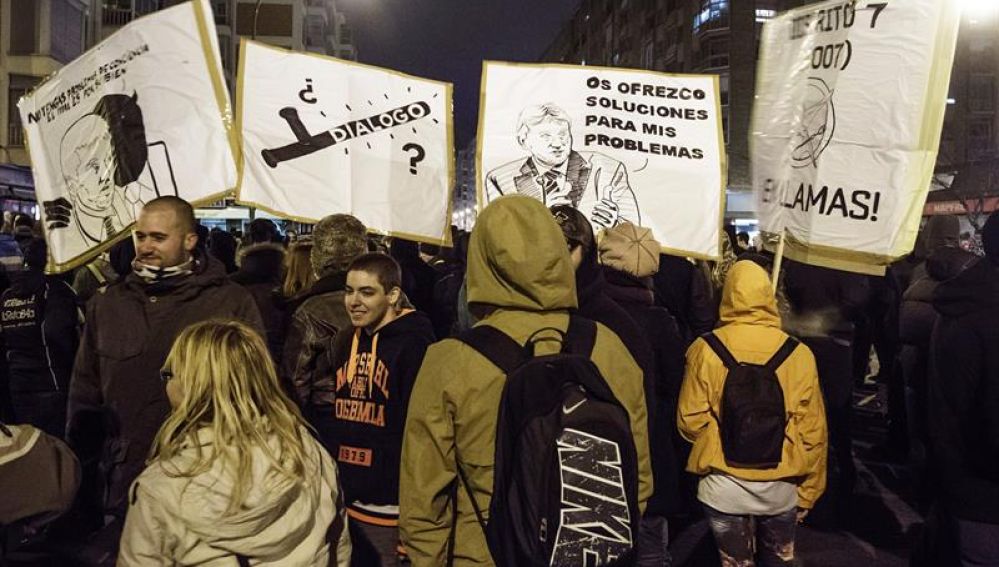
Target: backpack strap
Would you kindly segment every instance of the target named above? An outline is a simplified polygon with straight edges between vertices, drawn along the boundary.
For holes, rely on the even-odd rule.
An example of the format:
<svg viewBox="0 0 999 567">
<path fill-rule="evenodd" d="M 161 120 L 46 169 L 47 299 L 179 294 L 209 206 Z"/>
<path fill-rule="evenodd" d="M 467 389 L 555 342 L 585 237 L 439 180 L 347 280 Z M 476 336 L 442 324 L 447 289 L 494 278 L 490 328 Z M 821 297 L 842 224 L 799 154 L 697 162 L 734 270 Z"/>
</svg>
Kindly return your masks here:
<svg viewBox="0 0 999 567">
<path fill-rule="evenodd" d="M 765 365 L 769 371 L 774 372 L 779 368 L 794 351 L 800 343 L 796 338 L 789 336 L 781 347 Z"/>
<path fill-rule="evenodd" d="M 740 364 L 731 353 L 714 332 L 709 332 L 702 335 L 701 337 L 711 348 L 722 361 L 727 368 L 731 370 L 740 366 Z"/>
<path fill-rule="evenodd" d="M 514 340 L 500 330 L 487 325 L 481 325 L 472 328 L 458 336 L 457 340 L 461 341 L 477 351 L 505 373 L 509 374 L 528 359 L 525 349 Z"/>
<path fill-rule="evenodd" d="M 566 341 L 569 352 L 589 357 L 592 353 L 595 343 L 597 331 L 596 322 L 577 315 L 571 315 L 566 335 Z"/>
</svg>

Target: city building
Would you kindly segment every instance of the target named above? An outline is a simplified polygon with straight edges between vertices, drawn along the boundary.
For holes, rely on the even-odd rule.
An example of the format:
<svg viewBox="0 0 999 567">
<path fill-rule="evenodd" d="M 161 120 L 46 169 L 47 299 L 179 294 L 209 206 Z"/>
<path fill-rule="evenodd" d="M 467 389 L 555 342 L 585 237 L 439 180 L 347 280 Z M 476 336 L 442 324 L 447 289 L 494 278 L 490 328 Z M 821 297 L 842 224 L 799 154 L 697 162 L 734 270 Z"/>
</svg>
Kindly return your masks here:
<svg viewBox="0 0 999 567">
<path fill-rule="evenodd" d="M 467 148 L 457 151 L 457 158 L 455 164 L 455 184 L 452 205 L 452 224 L 465 231 L 470 231 L 475 222 L 476 214 L 476 143 L 474 139 Z"/>
<path fill-rule="evenodd" d="M 35 212 L 33 186 L 21 120 L 17 107 L 18 100 L 46 77 L 82 53 L 86 43 L 85 31 L 88 2 L 84 0 L 0 0 L 0 99 L 4 110 L 0 116 L 0 206 L 5 211 Z"/>
</svg>

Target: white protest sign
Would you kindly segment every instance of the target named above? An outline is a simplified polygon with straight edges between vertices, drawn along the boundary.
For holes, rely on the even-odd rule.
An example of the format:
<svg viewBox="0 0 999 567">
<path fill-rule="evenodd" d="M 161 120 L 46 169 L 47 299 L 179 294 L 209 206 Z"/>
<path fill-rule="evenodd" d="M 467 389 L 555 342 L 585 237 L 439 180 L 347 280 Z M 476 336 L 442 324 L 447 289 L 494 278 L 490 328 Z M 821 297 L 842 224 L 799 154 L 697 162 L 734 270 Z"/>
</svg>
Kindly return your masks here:
<svg viewBox="0 0 999 567">
<path fill-rule="evenodd" d="M 359 218 L 369 229 L 424 242 L 443 243 L 450 242 L 450 199 L 453 175 L 451 84 L 408 76 L 401 73 L 308 53 L 297 53 L 244 40 L 241 51 L 237 104 L 243 148 L 243 165 L 238 200 L 284 217 L 312 223 L 332 213 L 349 213 Z"/>
<path fill-rule="evenodd" d="M 519 64 L 487 62 L 483 70 L 478 146 L 478 201 L 481 209 L 498 196 L 517 193 L 533 196 L 549 206 L 572 204 L 591 220 L 595 231 L 626 221 L 651 228 L 664 249 L 678 254 L 710 259 L 719 255 L 720 225 L 724 211 L 725 159 L 716 76 L 674 75 L 646 71 L 579 66 Z"/>
<path fill-rule="evenodd" d="M 18 102 L 32 161 L 36 192 L 49 245 L 51 271 L 63 271 L 79 265 L 128 233 L 144 203 L 159 196 L 177 195 L 193 203 L 214 201 L 236 186 L 237 174 L 234 155 L 238 148 L 231 124 L 228 96 L 224 85 L 210 7 L 205 0 L 196 0 L 148 15 L 126 26 L 66 66 Z"/>
<path fill-rule="evenodd" d="M 777 233 L 786 230 L 788 257 L 808 263 L 876 274 L 885 264 L 911 251 L 937 156 L 960 12 L 953 0 L 825 1 L 784 13 L 764 24 L 751 139 L 752 173 L 762 230 Z"/>
</svg>

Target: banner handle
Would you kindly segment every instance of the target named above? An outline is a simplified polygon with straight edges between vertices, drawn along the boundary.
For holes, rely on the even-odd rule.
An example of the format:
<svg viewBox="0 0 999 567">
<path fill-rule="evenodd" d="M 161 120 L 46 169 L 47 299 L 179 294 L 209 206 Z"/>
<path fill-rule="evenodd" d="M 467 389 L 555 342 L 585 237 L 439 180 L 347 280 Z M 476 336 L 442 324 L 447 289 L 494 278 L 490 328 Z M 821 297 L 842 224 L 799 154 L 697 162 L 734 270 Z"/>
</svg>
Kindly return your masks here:
<svg viewBox="0 0 999 567">
<path fill-rule="evenodd" d="M 784 254 L 785 244 L 785 236 L 786 232 L 782 229 L 774 261 L 772 274 L 771 276 L 773 292 L 776 294 L 778 287 L 780 272 Z"/>
</svg>

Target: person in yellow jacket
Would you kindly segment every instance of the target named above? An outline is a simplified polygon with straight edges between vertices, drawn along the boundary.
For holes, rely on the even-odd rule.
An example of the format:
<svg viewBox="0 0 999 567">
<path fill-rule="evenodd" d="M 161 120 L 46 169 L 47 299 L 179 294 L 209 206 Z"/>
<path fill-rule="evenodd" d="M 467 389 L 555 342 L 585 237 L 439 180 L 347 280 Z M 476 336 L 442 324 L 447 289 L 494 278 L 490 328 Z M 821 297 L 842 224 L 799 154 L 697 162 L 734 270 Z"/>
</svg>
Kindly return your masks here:
<svg viewBox="0 0 999 567">
<path fill-rule="evenodd" d="M 429 347 L 411 395 L 402 453 L 400 487 L 400 535 L 414 567 L 447 565 L 450 538 L 454 529 L 453 565 L 493 565 L 483 532 L 467 494 L 471 491 L 480 510 L 488 514 L 493 484 L 494 446 L 498 411 L 506 376 L 473 348 L 451 338 Z M 526 196 L 514 195 L 498 198 L 480 214 L 470 240 L 467 277 L 469 303 L 483 325 L 493 326 L 523 345 L 536 330 L 551 327 L 564 331 L 568 328 L 568 311 L 577 307 L 574 272 L 565 238 L 552 216 L 541 202 Z M 653 488 L 642 372 L 618 337 L 599 323 L 591 358 L 630 417 L 637 452 L 639 477 L 638 498 L 642 512 Z M 537 355 L 553 354 L 559 346 L 556 341 L 537 342 Z M 457 486 L 458 460 L 471 489 Z M 457 515 L 453 513 L 452 498 L 457 495 Z"/>
<path fill-rule="evenodd" d="M 698 499 L 703 504 L 718 547 L 723 565 L 751 565 L 757 554 L 762 565 L 791 565 L 794 559 L 794 532 L 796 521 L 801 522 L 826 488 L 827 435 L 824 406 L 814 357 L 805 345 L 799 344 L 775 372 L 783 392 L 787 419 L 781 460 L 775 469 L 746 469 L 728 465 L 723 451 L 719 427 L 723 391 L 728 369 L 703 338 L 695 341 L 688 350 L 685 374 L 678 405 L 678 426 L 682 435 L 693 444 L 687 467 L 688 471 L 699 476 Z M 763 365 L 782 347 L 788 337 L 783 331 L 769 277 L 762 267 L 750 261 L 739 261 L 729 271 L 723 288 L 719 327 L 713 332 L 738 362 Z"/>
</svg>

